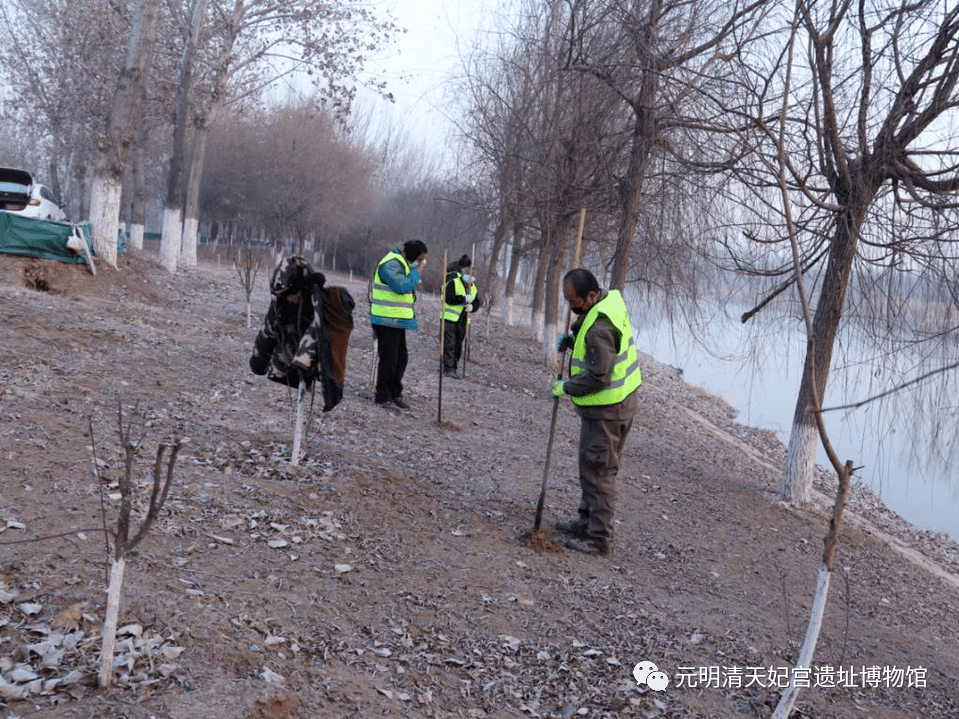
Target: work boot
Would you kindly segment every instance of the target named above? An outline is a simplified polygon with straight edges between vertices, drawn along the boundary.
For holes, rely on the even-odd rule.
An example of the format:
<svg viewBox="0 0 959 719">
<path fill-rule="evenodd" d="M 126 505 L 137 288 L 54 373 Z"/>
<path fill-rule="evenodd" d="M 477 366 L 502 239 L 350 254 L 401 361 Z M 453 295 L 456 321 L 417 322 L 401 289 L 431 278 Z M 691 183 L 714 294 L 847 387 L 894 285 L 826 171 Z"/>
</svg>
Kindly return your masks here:
<svg viewBox="0 0 959 719">
<path fill-rule="evenodd" d="M 389 398 L 381 400 L 376 398 L 375 405 L 379 407 L 388 408 L 392 408 L 393 404 L 393 400 Z"/>
<path fill-rule="evenodd" d="M 444 370 L 444 377 L 449 377 L 455 379 L 461 379 L 461 376 L 454 370 Z"/>
<path fill-rule="evenodd" d="M 410 409 L 410 406 L 400 397 L 396 397 L 392 399 L 394 404 L 401 409 L 406 410 Z"/>
<path fill-rule="evenodd" d="M 563 543 L 566 548 L 586 554 L 597 555 L 610 555 L 613 549 L 612 540 L 605 537 L 589 537 L 582 539 L 577 539 L 569 538 L 565 539 Z"/>
<path fill-rule="evenodd" d="M 561 520 L 555 523 L 556 530 L 571 537 L 583 539 L 587 538 L 587 523 L 582 517 L 578 517 L 570 520 Z"/>
</svg>

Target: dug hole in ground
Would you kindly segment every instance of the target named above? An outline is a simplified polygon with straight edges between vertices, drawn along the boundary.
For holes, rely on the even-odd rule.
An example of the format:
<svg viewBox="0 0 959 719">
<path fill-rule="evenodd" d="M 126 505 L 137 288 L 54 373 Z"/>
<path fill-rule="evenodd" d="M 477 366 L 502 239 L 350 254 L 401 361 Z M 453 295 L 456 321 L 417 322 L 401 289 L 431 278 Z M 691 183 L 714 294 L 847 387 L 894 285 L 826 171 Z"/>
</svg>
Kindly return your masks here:
<svg viewBox="0 0 959 719">
<path fill-rule="evenodd" d="M 409 335 L 408 412 L 374 407 L 369 380 L 373 349 L 364 278 L 328 274 L 328 284 L 344 284 L 357 300 L 343 402 L 328 414 L 314 413 L 298 467 L 290 465 L 294 394 L 248 369 L 254 336 L 268 305 L 268 270 L 261 271 L 253 297 L 253 328 L 247 328 L 245 295 L 226 254 L 202 256 L 199 267 L 168 275 L 149 250 L 119 256 L 119 271 L 103 267 L 95 278 L 81 266 L 0 255 L 0 531 L 0 717 L 197 719 L 354 717 L 763 717 L 771 714 L 802 640 L 828 522 L 826 511 L 798 511 L 774 500 L 784 448 L 770 433 L 738 425 L 724 402 L 682 382 L 675 371 L 643 355 L 644 384 L 618 481 L 616 544 L 612 557 L 583 556 L 560 548 L 553 524 L 573 514 L 579 498 L 575 464 L 579 422 L 568 400 L 560 407 L 541 533 L 529 542 L 545 457 L 553 379 L 527 329 L 508 327 L 482 313 L 474 320 L 466 379 L 443 382 L 443 424 L 437 425 L 439 300 L 425 294 L 418 305 L 421 329 Z M 810 685 L 800 693 L 795 717 L 952 718 L 959 716 L 958 550 L 945 537 L 915 531 L 855 486 L 839 544 L 834 578 Z M 156 445 L 173 436 L 187 437 L 164 510 L 125 566 L 113 686 L 104 691 L 95 685 L 109 566 L 100 501 L 112 528 L 123 465 L 118 440 L 118 405 L 141 432 L 143 451 L 133 476 L 140 486 L 133 517 L 147 505 Z M 662 691 L 635 682 L 633 667 L 651 661 L 670 679 Z M 834 481 L 826 474 L 818 489 L 830 497 Z M 95 445 L 99 479 L 91 471 Z"/>
</svg>

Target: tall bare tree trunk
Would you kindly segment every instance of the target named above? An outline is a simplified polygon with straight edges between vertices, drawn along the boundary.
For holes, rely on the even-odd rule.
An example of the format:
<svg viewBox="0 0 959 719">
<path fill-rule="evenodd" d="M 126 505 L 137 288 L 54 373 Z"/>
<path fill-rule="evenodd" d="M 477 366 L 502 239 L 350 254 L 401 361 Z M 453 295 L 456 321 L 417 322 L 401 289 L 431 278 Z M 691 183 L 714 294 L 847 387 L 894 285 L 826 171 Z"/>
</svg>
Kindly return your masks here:
<svg viewBox="0 0 959 719">
<path fill-rule="evenodd" d="M 184 199 L 184 167 L 185 163 L 187 122 L 191 109 L 190 99 L 192 88 L 193 58 L 204 16 L 207 0 L 194 0 L 189 31 L 179 66 L 179 81 L 174 122 L 173 147 L 167 178 L 167 189 L 163 217 L 163 224 L 161 236 L 160 264 L 171 273 L 175 272 L 181 248 L 182 226 Z"/>
<path fill-rule="evenodd" d="M 120 203 L 123 176 L 135 118 L 137 101 L 142 95 L 142 86 L 147 82 L 152 59 L 152 51 L 160 9 L 160 0 L 142 0 L 138 3 L 125 59 L 104 133 L 98 138 L 94 176 L 91 182 L 90 216 L 93 245 L 99 259 L 115 268 L 117 264 L 117 241 L 119 229 Z"/>
<path fill-rule="evenodd" d="M 611 287 L 624 291 L 628 273 L 630 252 L 636 230 L 644 183 L 651 155 L 651 139 L 652 109 L 636 108 L 637 116 L 632 129 L 632 142 L 627 173 L 623 180 L 621 192 L 623 197 L 620 220 L 617 231 L 616 250 L 613 260 L 611 280 Z M 650 89 L 651 96 L 655 98 L 655 89 Z"/>
<path fill-rule="evenodd" d="M 197 125 L 194 142 L 194 148 L 188 181 L 186 213 L 183 225 L 181 259 L 185 267 L 195 267 L 197 263 L 198 229 L 199 223 L 199 200 L 203 169 L 214 110 L 211 110 L 205 119 Z"/>
<path fill-rule="evenodd" d="M 549 265 L 549 260 L 555 240 L 551 238 L 549 231 L 544 231 L 542 242 L 538 255 L 533 290 L 533 295 L 531 304 L 530 331 L 533 338 L 538 342 L 543 340 L 546 290 L 546 278 Z"/>
<path fill-rule="evenodd" d="M 806 505 L 810 502 L 814 475 L 818 434 L 815 418 L 811 411 L 815 406 L 815 396 L 823 397 L 828 380 L 835 339 L 840 322 L 851 269 L 855 259 L 859 228 L 865 213 L 865 204 L 848 207 L 837 223 L 835 235 L 832 241 L 826 270 L 813 321 L 813 341 L 815 345 L 815 357 L 806 357 L 780 487 L 781 498 L 799 505 Z M 814 362 L 816 386 L 812 386 L 813 368 L 810 361 Z"/>
<path fill-rule="evenodd" d="M 147 194 L 146 183 L 146 161 L 145 150 L 146 138 L 145 133 L 140 133 L 137 143 L 133 151 L 132 176 L 131 219 L 129 229 L 128 243 L 131 249 L 143 250 L 145 223 Z"/>
<path fill-rule="evenodd" d="M 514 300 L 516 289 L 516 281 L 521 260 L 521 256 L 518 243 L 518 236 L 514 231 L 510 262 L 504 289 L 504 297 L 502 315 L 505 326 L 514 326 Z"/>
<path fill-rule="evenodd" d="M 559 233 L 560 239 L 554 246 L 548 257 L 544 291 L 544 332 L 542 340 L 542 360 L 553 371 L 559 369 L 559 356 L 555 350 L 555 339 L 558 333 L 559 315 L 559 298 L 560 282 L 567 266 L 564 260 L 571 240 L 570 231 L 572 227 L 568 219 L 564 219 L 564 223 L 570 227 L 562 227 Z"/>
<path fill-rule="evenodd" d="M 491 291 L 493 287 L 493 278 L 498 275 L 497 268 L 502 250 L 506 244 L 508 237 L 508 224 L 506 204 L 501 196 L 498 220 L 494 229 L 492 246 L 482 279 L 482 286 L 486 288 L 487 292 Z M 476 259 L 474 256 L 473 260 L 475 264 Z"/>
</svg>

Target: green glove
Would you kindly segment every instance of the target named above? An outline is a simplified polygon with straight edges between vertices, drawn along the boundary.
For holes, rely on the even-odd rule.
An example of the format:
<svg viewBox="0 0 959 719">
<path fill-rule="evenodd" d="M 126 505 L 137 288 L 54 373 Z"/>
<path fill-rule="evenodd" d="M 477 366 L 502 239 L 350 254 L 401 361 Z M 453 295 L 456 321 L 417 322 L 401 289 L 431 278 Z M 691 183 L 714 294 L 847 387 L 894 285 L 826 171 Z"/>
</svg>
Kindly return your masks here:
<svg viewBox="0 0 959 719">
<path fill-rule="evenodd" d="M 558 380 L 553 383 L 551 390 L 551 394 L 553 398 L 558 398 L 565 395 L 565 384 L 563 380 Z"/>
</svg>

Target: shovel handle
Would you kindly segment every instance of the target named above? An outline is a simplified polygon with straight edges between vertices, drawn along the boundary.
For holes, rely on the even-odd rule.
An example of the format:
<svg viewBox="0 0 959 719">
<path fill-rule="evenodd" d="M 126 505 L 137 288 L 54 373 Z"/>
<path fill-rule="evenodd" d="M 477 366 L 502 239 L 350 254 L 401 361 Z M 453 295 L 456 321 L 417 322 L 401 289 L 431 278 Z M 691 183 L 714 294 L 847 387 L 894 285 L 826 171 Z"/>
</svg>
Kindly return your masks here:
<svg viewBox="0 0 959 719">
<path fill-rule="evenodd" d="M 539 530 L 541 523 L 551 459 L 551 452 L 554 439 L 557 420 L 558 408 L 559 403 L 558 398 L 554 398 L 546 455 L 540 493 L 537 505 L 534 526 L 534 530 Z"/>
</svg>

